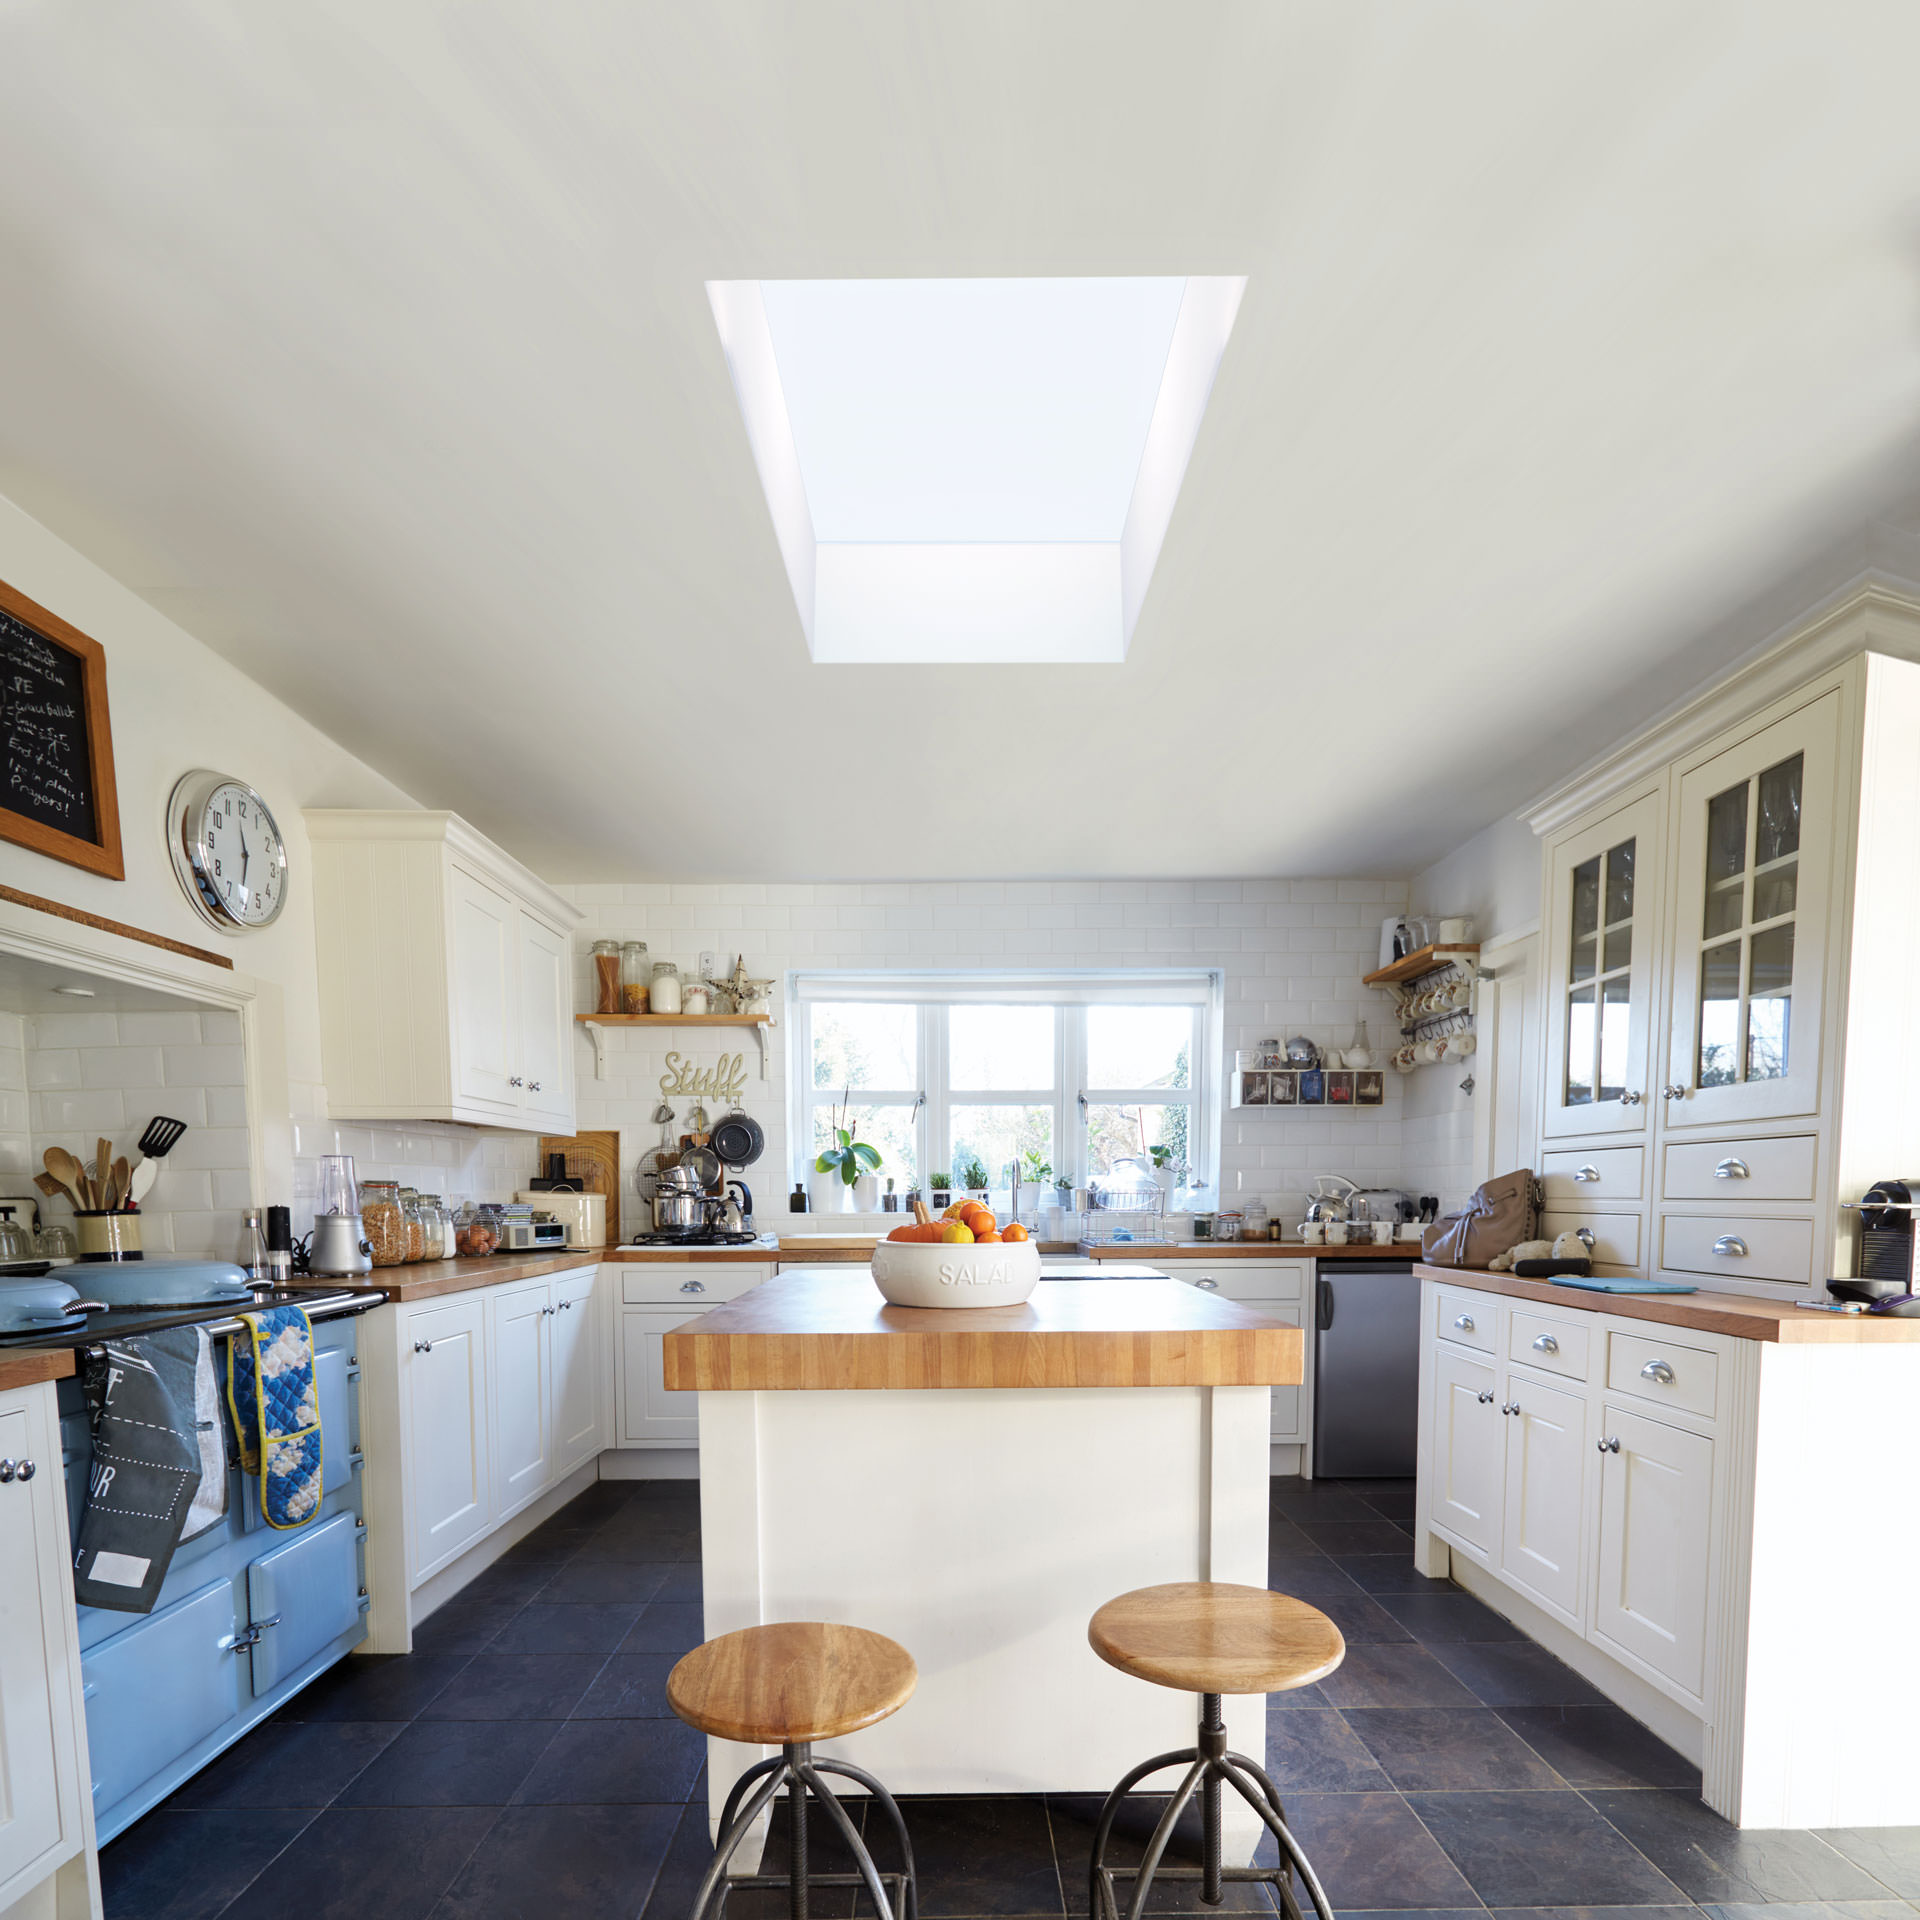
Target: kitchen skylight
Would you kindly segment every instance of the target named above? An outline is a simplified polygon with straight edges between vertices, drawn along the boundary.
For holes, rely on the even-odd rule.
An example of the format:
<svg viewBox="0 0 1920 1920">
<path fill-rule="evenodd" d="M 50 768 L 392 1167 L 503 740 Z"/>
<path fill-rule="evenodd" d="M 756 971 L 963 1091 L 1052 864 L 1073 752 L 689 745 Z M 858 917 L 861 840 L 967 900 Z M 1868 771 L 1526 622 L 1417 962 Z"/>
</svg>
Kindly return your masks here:
<svg viewBox="0 0 1920 1920">
<path fill-rule="evenodd" d="M 1241 277 L 708 282 L 710 299 L 811 654 L 820 663 L 1115 663 L 1123 661 L 1245 285 Z"/>
</svg>

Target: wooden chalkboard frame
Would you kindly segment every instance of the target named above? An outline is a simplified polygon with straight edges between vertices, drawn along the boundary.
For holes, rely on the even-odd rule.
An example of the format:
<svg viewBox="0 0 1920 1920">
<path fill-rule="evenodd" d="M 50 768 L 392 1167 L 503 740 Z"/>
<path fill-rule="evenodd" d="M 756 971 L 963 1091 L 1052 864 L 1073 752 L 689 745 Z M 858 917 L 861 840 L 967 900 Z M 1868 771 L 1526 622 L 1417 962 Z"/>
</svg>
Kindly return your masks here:
<svg viewBox="0 0 1920 1920">
<path fill-rule="evenodd" d="M 0 799 L 0 839 L 119 882 L 125 878 L 108 702 L 105 652 L 101 644 L 0 580 L 0 608 L 59 650 L 80 660 L 94 820 L 100 836 L 98 842 L 81 838 L 9 809 Z"/>
</svg>

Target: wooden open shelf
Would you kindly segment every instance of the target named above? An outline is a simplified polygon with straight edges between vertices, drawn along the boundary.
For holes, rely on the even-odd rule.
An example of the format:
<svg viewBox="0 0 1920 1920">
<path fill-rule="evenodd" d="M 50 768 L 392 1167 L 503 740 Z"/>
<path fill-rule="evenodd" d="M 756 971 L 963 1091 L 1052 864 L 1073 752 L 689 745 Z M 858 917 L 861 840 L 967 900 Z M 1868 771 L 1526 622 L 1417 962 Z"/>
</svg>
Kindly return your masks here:
<svg viewBox="0 0 1920 1920">
<path fill-rule="evenodd" d="M 611 1014 L 587 1013 L 574 1016 L 578 1024 L 626 1027 L 666 1026 L 696 1026 L 748 1028 L 772 1025 L 772 1015 L 710 1014 L 703 1015 L 665 1014 Z"/>
<path fill-rule="evenodd" d="M 1374 989 L 1396 986 L 1424 976 L 1452 963 L 1457 957 L 1478 954 L 1480 945 L 1474 944 L 1429 945 L 1386 967 L 1378 969 L 1363 976 L 1363 984 Z"/>
</svg>

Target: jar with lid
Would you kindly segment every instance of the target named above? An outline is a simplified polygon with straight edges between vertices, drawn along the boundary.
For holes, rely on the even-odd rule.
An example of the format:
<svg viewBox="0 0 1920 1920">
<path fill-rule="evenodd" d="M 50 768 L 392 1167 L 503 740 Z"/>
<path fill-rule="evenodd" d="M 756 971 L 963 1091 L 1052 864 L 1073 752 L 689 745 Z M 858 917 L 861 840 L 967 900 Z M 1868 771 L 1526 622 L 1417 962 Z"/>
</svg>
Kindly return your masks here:
<svg viewBox="0 0 1920 1920">
<path fill-rule="evenodd" d="M 448 1257 L 451 1251 L 449 1229 L 449 1217 L 439 1196 L 424 1193 L 418 1197 L 423 1229 L 423 1259 L 436 1260 Z"/>
<path fill-rule="evenodd" d="M 406 1240 L 405 1263 L 415 1263 L 423 1258 L 425 1249 L 425 1229 L 418 1192 L 404 1187 L 399 1190 Z"/>
<path fill-rule="evenodd" d="M 621 980 L 621 960 L 619 943 L 610 939 L 602 939 L 592 942 L 591 951 L 594 968 L 596 999 L 595 1012 L 602 1014 L 618 1014 L 622 1009 Z"/>
<path fill-rule="evenodd" d="M 711 991 L 706 981 L 691 977 L 682 984 L 682 1012 L 689 1017 L 705 1017 L 711 1010 Z"/>
<path fill-rule="evenodd" d="M 461 1206 L 454 1222 L 454 1249 L 460 1257 L 484 1257 L 492 1254 L 500 1243 L 497 1217 L 484 1211 L 470 1200 Z"/>
<path fill-rule="evenodd" d="M 1268 1237 L 1268 1212 L 1263 1202 L 1253 1201 L 1243 1205 L 1239 1238 L 1250 1241 L 1265 1241 Z"/>
<path fill-rule="evenodd" d="M 1223 1242 L 1237 1241 L 1242 1235 L 1243 1214 L 1238 1211 L 1219 1211 L 1213 1217 L 1212 1236 L 1215 1240 Z"/>
<path fill-rule="evenodd" d="M 650 985 L 651 1011 L 662 1014 L 679 1014 L 682 1008 L 681 982 L 676 964 L 670 961 L 655 961 L 652 966 Z"/>
<path fill-rule="evenodd" d="M 363 1233 L 370 1246 L 372 1262 L 376 1268 L 402 1265 L 407 1260 L 408 1230 L 401 1204 L 399 1185 L 395 1182 L 367 1180 L 360 1183 L 360 1205 Z"/>
<path fill-rule="evenodd" d="M 620 975 L 623 1013 L 631 1015 L 649 1012 L 651 972 L 647 945 L 643 940 L 629 940 L 620 945 Z"/>
</svg>

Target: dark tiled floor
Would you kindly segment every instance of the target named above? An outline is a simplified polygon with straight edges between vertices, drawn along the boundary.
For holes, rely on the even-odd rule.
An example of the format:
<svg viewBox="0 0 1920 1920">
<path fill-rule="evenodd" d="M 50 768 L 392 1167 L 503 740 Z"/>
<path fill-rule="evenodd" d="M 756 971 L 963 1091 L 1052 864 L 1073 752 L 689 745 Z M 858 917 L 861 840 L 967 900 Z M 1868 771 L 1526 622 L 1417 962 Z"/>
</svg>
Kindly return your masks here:
<svg viewBox="0 0 1920 1920">
<path fill-rule="evenodd" d="M 564 1510 L 424 1625 L 413 1656 L 345 1662 L 102 1854 L 108 1920 L 233 1920 L 289 1897 L 313 1920 L 683 1920 L 708 1859 L 702 1743 L 667 1713 L 664 1681 L 675 1659 L 701 1637 L 696 1487 L 685 1483 L 601 1483 Z M 1920 1912 L 1919 1829 L 1793 1833 L 1737 1832 L 1700 1805 L 1698 1771 L 1468 1594 L 1411 1570 L 1408 1484 L 1274 1482 L 1270 1583 L 1327 1609 L 1350 1642 L 1345 1665 L 1320 1686 L 1270 1700 L 1266 1760 L 1340 1914 L 1428 1920 L 1699 1920 L 1890 1920 Z M 927 1920 L 1054 1920 L 1086 1911 L 1085 1866 L 1097 1801 L 1053 1797 L 907 1800 Z M 1126 1810 L 1115 1844 L 1131 1858 L 1158 1811 L 1148 1799 Z M 731 1920 L 782 1920 L 785 1896 L 744 1894 L 730 1902 Z M 1154 1914 L 1203 1912 L 1190 1885 L 1156 1888 Z M 821 1826 L 809 1834 L 817 1868 L 844 1870 L 837 1840 Z M 849 1920 L 853 1894 L 823 1891 L 813 1904 L 821 1920 Z M 1226 1912 L 1268 1911 L 1261 1889 L 1229 1889 Z M 764 1863 L 777 1873 L 787 1857 L 782 1811 Z"/>
</svg>

